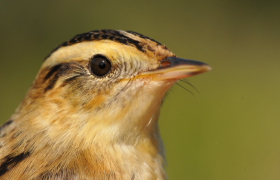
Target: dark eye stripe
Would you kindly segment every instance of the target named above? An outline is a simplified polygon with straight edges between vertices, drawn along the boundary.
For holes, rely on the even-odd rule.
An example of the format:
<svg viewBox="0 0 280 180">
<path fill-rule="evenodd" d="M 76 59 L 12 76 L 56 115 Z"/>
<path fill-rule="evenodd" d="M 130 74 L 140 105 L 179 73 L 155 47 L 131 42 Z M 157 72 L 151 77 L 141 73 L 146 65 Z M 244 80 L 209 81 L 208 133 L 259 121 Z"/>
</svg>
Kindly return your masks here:
<svg viewBox="0 0 280 180">
<path fill-rule="evenodd" d="M 59 65 L 56 65 L 53 67 L 51 69 L 47 74 L 44 79 L 45 82 L 47 79 L 48 79 L 56 72 L 61 68 L 62 64 L 57 64 Z"/>
<path fill-rule="evenodd" d="M 76 75 L 72 77 L 68 78 L 64 80 L 61 86 L 63 87 L 64 86 L 71 83 L 72 82 L 76 80 L 74 79 L 78 79 L 77 78 L 82 76 L 82 74 L 78 74 L 80 75 Z"/>
<path fill-rule="evenodd" d="M 57 81 L 59 76 L 59 73 L 56 73 L 52 79 L 49 80 L 51 81 L 49 81 L 47 86 L 44 91 L 47 92 L 47 91 L 52 89 Z"/>
<path fill-rule="evenodd" d="M 70 74 L 75 73 L 76 75 L 64 80 L 63 84 L 67 83 L 74 80 L 75 78 L 80 76 L 85 75 L 85 70 L 83 66 L 77 63 L 71 62 L 73 63 L 63 63 L 56 65 L 50 69 L 46 76 L 45 77 L 43 82 L 48 85 L 45 86 L 44 92 L 46 92 L 50 90 L 54 87 L 60 76 L 65 76 Z"/>
</svg>

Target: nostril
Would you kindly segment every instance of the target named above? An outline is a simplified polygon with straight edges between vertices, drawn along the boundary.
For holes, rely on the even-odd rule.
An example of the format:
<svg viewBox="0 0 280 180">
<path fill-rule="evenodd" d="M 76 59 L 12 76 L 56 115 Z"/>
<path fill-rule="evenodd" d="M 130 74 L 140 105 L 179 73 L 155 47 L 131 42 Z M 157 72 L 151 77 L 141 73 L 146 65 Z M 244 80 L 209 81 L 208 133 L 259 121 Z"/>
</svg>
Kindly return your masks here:
<svg viewBox="0 0 280 180">
<path fill-rule="evenodd" d="M 161 63 L 161 66 L 164 68 L 170 66 L 172 64 L 168 61 L 165 61 Z"/>
</svg>

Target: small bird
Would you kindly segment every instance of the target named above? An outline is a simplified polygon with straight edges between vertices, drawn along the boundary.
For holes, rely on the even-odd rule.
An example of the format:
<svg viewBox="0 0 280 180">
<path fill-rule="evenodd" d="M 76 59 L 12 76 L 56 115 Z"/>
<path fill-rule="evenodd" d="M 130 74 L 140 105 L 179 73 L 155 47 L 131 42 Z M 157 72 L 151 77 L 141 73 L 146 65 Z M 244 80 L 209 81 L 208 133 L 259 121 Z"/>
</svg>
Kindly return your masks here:
<svg viewBox="0 0 280 180">
<path fill-rule="evenodd" d="M 0 129 L 0 180 L 122 180 L 163 180 L 168 178 L 163 168 L 165 161 L 163 144 L 159 133 L 158 122 L 161 105 L 167 91 L 172 86 L 180 79 L 188 77 L 211 70 L 210 66 L 201 62 L 190 60 L 180 59 L 165 46 L 158 42 L 148 37 L 132 31 L 114 30 L 96 30 L 78 35 L 57 47 L 46 58 L 30 89 L 21 103 L 9 120 Z"/>
</svg>

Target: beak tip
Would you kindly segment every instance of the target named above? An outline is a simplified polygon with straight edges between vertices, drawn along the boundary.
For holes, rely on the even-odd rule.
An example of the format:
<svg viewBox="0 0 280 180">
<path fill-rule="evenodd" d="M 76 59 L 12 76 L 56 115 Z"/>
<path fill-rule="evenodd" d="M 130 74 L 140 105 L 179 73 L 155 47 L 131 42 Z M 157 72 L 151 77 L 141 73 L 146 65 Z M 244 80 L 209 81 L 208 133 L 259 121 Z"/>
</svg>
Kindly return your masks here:
<svg viewBox="0 0 280 180">
<path fill-rule="evenodd" d="M 205 64 L 207 65 L 204 65 L 205 70 L 208 71 L 212 70 L 212 69 L 209 65 Z"/>
</svg>

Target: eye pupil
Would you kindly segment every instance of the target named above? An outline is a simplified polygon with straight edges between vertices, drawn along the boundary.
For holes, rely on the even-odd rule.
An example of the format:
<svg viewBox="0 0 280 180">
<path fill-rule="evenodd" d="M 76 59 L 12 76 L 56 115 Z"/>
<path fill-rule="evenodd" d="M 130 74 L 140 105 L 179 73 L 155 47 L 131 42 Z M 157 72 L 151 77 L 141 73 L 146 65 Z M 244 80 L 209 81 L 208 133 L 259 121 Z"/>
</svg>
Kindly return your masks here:
<svg viewBox="0 0 280 180">
<path fill-rule="evenodd" d="M 98 56 L 93 57 L 90 62 L 90 69 L 93 75 L 98 76 L 96 77 L 101 77 L 106 75 L 106 74 L 110 72 L 111 68 L 111 64 L 109 60 L 106 57 L 98 55 Z"/>
<path fill-rule="evenodd" d="M 102 69 L 106 68 L 106 63 L 103 61 L 99 62 L 99 65 L 98 65 L 100 69 Z"/>
</svg>

